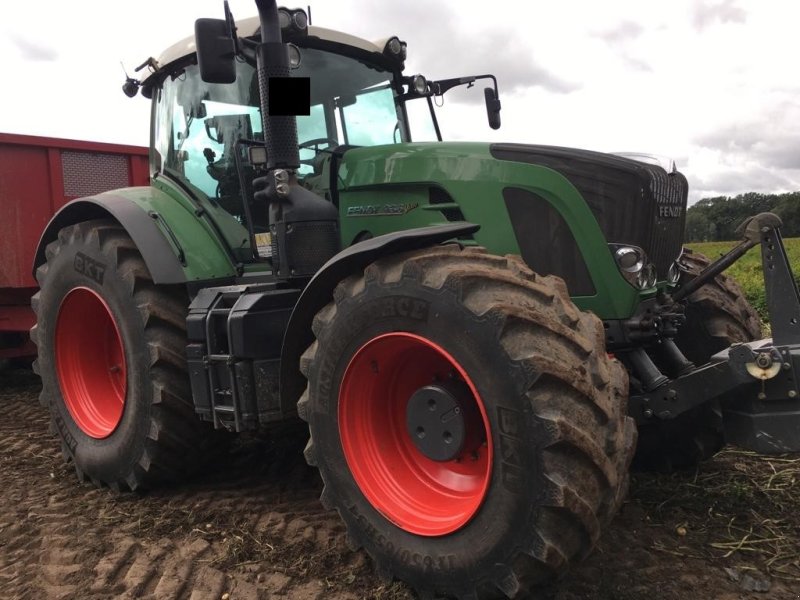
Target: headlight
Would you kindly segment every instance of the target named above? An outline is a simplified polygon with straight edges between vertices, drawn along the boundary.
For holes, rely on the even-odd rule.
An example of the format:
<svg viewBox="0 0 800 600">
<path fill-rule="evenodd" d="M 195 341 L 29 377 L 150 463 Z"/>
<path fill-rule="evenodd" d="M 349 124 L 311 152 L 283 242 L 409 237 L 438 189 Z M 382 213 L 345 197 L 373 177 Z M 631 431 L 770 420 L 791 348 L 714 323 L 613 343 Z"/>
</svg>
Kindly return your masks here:
<svg viewBox="0 0 800 600">
<path fill-rule="evenodd" d="M 638 274 L 641 270 L 644 264 L 645 254 L 640 248 L 633 246 L 623 247 L 618 248 L 615 253 L 615 258 L 620 269 L 627 273 Z"/>
<path fill-rule="evenodd" d="M 668 271 L 668 280 L 670 284 L 677 284 L 680 278 L 681 270 L 677 261 L 673 262 Z"/>
<path fill-rule="evenodd" d="M 290 68 L 295 69 L 299 68 L 302 61 L 301 53 L 298 47 L 293 44 L 289 43 L 286 44 L 288 52 Z"/>
<path fill-rule="evenodd" d="M 402 49 L 401 43 L 399 39 L 395 37 L 388 40 L 386 45 L 386 49 L 393 55 L 399 56 Z"/>
<path fill-rule="evenodd" d="M 282 31 L 290 33 L 301 34 L 305 34 L 308 27 L 308 18 L 305 12 L 301 9 L 292 9 L 278 8 L 279 25 Z"/>
<path fill-rule="evenodd" d="M 651 288 L 656 284 L 657 278 L 655 266 L 647 261 L 646 253 L 641 248 L 634 246 L 612 244 L 610 246 L 615 260 L 620 271 L 624 278 L 633 286 L 642 290 Z"/>
<path fill-rule="evenodd" d="M 422 95 L 426 94 L 428 87 L 427 81 L 424 76 L 420 75 L 415 75 L 412 79 L 412 85 L 413 89 L 418 95 Z"/>
<path fill-rule="evenodd" d="M 655 286 L 657 279 L 656 267 L 651 263 L 647 263 L 642 269 L 639 274 L 637 279 L 638 287 L 641 289 L 649 289 Z"/>
<path fill-rule="evenodd" d="M 685 253 L 685 248 L 682 248 L 679 255 L 672 264 L 669 269 L 667 277 L 670 284 L 677 284 L 680 279 L 681 275 L 683 271 L 687 270 L 686 266 L 682 264 L 682 259 Z"/>
<path fill-rule="evenodd" d="M 403 61 L 406 59 L 407 51 L 407 44 L 396 37 L 392 37 L 386 42 L 383 53 Z"/>
</svg>

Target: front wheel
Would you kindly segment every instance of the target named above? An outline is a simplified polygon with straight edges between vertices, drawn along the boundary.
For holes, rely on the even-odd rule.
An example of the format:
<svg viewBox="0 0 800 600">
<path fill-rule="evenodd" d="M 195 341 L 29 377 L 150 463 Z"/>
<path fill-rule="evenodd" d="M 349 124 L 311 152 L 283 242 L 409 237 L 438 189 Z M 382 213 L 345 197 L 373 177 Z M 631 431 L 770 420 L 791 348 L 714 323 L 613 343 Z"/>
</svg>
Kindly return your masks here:
<svg viewBox="0 0 800 600">
<path fill-rule="evenodd" d="M 633 421 L 626 416 L 627 378 L 620 364 L 606 356 L 602 326 L 597 318 L 574 308 L 560 279 L 535 276 L 518 258 L 490 256 L 482 250 L 439 247 L 380 260 L 337 286 L 333 301 L 316 316 L 313 327 L 316 340 L 303 356 L 300 367 L 310 382 L 298 408 L 312 431 L 305 457 L 319 468 L 325 484 L 322 500 L 327 507 L 337 509 L 346 523 L 351 542 L 371 554 L 380 573 L 404 579 L 422 593 L 462 597 L 515 597 L 560 573 L 589 552 L 627 491 L 627 471 L 636 437 Z"/>
<path fill-rule="evenodd" d="M 188 303 L 183 289 L 155 285 L 136 246 L 120 225 L 106 220 L 81 223 L 60 230 L 58 239 L 47 246 L 47 262 L 36 270 L 41 290 L 33 297 L 32 306 L 38 317 L 30 337 L 39 348 L 35 369 L 42 378 L 41 402 L 50 409 L 53 429 L 60 438 L 64 457 L 74 464 L 78 478 L 117 489 L 135 489 L 177 478 L 198 465 L 196 459 L 205 430 L 194 414 L 185 361 L 185 316 Z"/>
</svg>

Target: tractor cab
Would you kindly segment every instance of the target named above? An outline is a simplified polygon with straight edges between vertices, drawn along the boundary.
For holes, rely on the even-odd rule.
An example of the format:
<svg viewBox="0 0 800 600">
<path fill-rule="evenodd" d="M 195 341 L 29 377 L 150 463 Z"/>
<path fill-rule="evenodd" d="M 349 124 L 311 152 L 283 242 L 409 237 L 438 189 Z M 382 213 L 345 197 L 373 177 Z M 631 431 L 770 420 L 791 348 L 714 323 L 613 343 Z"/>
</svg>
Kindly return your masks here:
<svg viewBox="0 0 800 600">
<path fill-rule="evenodd" d="M 154 100 L 152 140 L 151 172 L 176 182 L 209 207 L 234 254 L 243 262 L 257 262 L 271 259 L 270 245 L 258 242 L 269 229 L 268 203 L 256 201 L 252 181 L 265 171 L 264 126 L 256 61 L 246 50 L 259 34 L 259 19 L 254 17 L 234 24 L 242 49 L 225 82 L 215 82 L 202 68 L 209 63 L 208 52 L 194 36 L 168 48 L 157 61 L 148 61 L 149 73 L 140 81 L 129 80 L 125 87 L 135 93 L 138 86 L 144 95 Z M 337 162 L 348 149 L 419 141 L 441 141 L 432 99 L 457 85 L 472 85 L 476 76 L 430 83 L 422 75 L 403 76 L 406 44 L 395 37 L 373 42 L 321 27 L 284 27 L 282 33 L 289 42 L 289 60 L 292 79 L 309 81 L 308 109 L 296 115 L 299 164 L 294 172 L 300 185 L 330 202 L 337 203 Z M 297 23 L 304 12 L 282 10 L 283 23 Z M 496 98 L 496 82 L 491 96 Z"/>
</svg>

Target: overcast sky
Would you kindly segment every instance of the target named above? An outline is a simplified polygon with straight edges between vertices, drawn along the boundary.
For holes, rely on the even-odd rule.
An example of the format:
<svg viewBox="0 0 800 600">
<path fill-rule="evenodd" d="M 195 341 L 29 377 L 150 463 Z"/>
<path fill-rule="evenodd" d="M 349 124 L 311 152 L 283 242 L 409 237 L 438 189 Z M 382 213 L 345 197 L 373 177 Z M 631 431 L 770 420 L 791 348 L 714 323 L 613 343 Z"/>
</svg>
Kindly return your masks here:
<svg viewBox="0 0 800 600">
<path fill-rule="evenodd" d="M 585 0 L 480 2 L 407 0 L 401 3 L 360 0 L 318 0 L 311 4 L 313 24 L 376 39 L 395 34 L 409 43 L 407 70 L 436 78 L 491 72 L 499 78 L 503 125 L 499 131 L 489 130 L 482 104 L 482 87 L 448 93 L 439 115 L 446 139 L 509 141 L 562 145 L 605 151 L 640 151 L 673 157 L 690 180 L 692 200 L 713 195 L 733 195 L 746 191 L 776 192 L 800 190 L 800 82 L 797 45 L 800 2 L 773 0 Z M 222 0 L 52 1 L 6 2 L 0 27 L 0 55 L 4 56 L 0 120 L 0 132 L 7 132 L 148 145 L 149 104 L 142 96 L 129 100 L 120 92 L 124 77 L 120 61 L 130 70 L 192 32 L 194 18 L 222 16 Z M 253 0 L 230 0 L 232 11 L 238 19 L 256 14 Z"/>
</svg>

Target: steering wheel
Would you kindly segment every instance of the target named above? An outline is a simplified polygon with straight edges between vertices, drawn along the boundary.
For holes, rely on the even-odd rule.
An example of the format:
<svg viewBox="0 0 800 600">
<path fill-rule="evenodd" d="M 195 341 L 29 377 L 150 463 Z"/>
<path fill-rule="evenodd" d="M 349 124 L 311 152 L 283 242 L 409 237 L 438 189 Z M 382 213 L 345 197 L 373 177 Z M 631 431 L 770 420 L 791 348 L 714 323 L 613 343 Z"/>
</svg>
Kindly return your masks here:
<svg viewBox="0 0 800 600">
<path fill-rule="evenodd" d="M 329 138 L 321 137 L 319 138 L 314 138 L 303 142 L 298 145 L 298 150 L 309 149 L 313 149 L 315 154 L 314 158 L 302 160 L 300 160 L 300 163 L 305 165 L 314 166 L 314 160 L 321 150 L 320 146 L 324 146 L 328 148 L 334 147 L 339 145 L 339 141 Z"/>
</svg>

